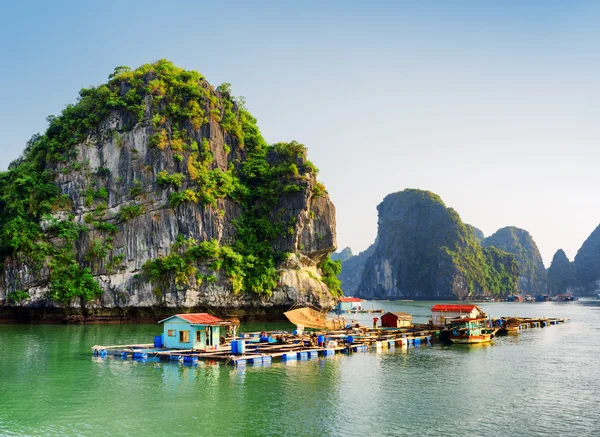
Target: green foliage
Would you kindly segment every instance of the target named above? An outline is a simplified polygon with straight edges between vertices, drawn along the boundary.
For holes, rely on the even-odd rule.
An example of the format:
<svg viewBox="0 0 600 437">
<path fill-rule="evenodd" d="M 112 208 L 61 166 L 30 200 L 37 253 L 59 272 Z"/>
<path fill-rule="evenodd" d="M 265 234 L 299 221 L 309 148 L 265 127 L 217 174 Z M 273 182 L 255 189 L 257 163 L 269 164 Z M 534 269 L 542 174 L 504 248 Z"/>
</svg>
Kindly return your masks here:
<svg viewBox="0 0 600 437">
<path fill-rule="evenodd" d="M 327 192 L 323 184 L 319 182 L 316 182 L 313 188 L 312 192 L 314 197 L 320 197 L 324 196 Z"/>
<path fill-rule="evenodd" d="M 131 220 L 136 217 L 141 215 L 145 212 L 145 208 L 141 205 L 137 204 L 133 204 L 127 205 L 121 207 L 119 211 L 119 218 L 123 221 L 127 221 Z"/>
<path fill-rule="evenodd" d="M 165 170 L 161 170 L 157 175 L 156 181 L 158 185 L 162 186 L 166 186 L 170 185 L 177 188 L 181 187 L 182 183 L 185 178 L 185 175 L 181 173 L 176 173 L 170 174 Z"/>
<path fill-rule="evenodd" d="M 101 166 L 96 169 L 96 174 L 100 177 L 105 178 L 111 175 L 111 171 L 110 169 L 106 167 Z"/>
<path fill-rule="evenodd" d="M 112 234 L 116 234 L 118 232 L 118 228 L 114 225 L 106 222 L 99 222 L 95 221 L 97 222 L 93 222 L 94 227 L 99 230 L 102 231 Z"/>
<path fill-rule="evenodd" d="M 143 191 L 143 183 L 140 181 L 136 179 L 134 182 L 133 186 L 129 191 L 129 196 L 134 197 L 139 196 Z"/>
<path fill-rule="evenodd" d="M 334 261 L 328 256 L 319 264 L 322 274 L 322 280 L 328 287 L 332 295 L 336 297 L 341 297 L 343 293 L 341 286 L 341 282 L 338 277 L 342 270 L 341 260 Z"/>
<path fill-rule="evenodd" d="M 185 191 L 172 193 L 169 197 L 169 203 L 172 208 L 176 208 L 182 204 L 188 202 L 197 203 L 199 198 L 198 199 L 198 194 L 194 191 L 190 189 L 183 190 Z"/>
<path fill-rule="evenodd" d="M 194 240 L 184 240 L 180 238 L 172 247 L 173 252 L 167 256 L 148 261 L 143 265 L 143 270 L 150 280 L 166 285 L 172 280 L 177 285 L 189 285 L 195 280 L 200 282 L 208 277 L 204 275 L 198 276 L 198 262 L 215 271 L 223 271 L 230 280 L 234 294 L 246 290 L 250 290 L 261 293 L 269 293 L 277 284 L 273 277 L 274 272 L 266 271 L 262 272 L 266 277 L 248 275 L 257 262 L 255 255 L 243 255 L 237 252 L 232 246 L 220 246 L 217 240 L 206 241 L 198 243 Z M 258 291 L 256 287 L 261 287 Z"/>
<path fill-rule="evenodd" d="M 7 300 L 12 303 L 15 304 L 19 304 L 28 299 L 30 294 L 26 291 L 22 290 L 16 290 L 18 291 L 13 291 L 8 293 L 7 296 Z"/>
<path fill-rule="evenodd" d="M 99 260 L 104 259 L 113 248 L 110 243 L 101 238 L 95 238 L 92 242 L 90 247 L 88 251 L 85 256 L 87 261 L 95 260 Z"/>
<path fill-rule="evenodd" d="M 103 294 L 103 290 L 93 276 L 89 268 L 81 268 L 74 258 L 70 257 L 62 258 L 55 258 L 50 264 L 51 272 L 47 297 L 55 301 L 65 303 L 69 303 L 74 299 L 78 299 L 83 302 L 87 302 L 98 298 Z"/>
</svg>

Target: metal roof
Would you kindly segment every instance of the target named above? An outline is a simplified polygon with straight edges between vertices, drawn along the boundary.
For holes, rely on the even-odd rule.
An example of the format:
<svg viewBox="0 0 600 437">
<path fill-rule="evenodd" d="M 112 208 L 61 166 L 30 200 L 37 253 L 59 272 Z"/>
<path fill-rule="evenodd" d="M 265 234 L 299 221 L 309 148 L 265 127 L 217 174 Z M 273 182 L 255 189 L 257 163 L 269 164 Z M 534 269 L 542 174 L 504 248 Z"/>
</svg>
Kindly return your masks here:
<svg viewBox="0 0 600 437">
<path fill-rule="evenodd" d="M 341 302 L 361 302 L 361 300 L 360 298 L 348 297 L 343 297 L 338 300 Z"/>
<path fill-rule="evenodd" d="M 223 320 L 216 317 L 207 313 L 192 313 L 188 314 L 177 314 L 165 319 L 158 322 L 161 323 L 171 319 L 177 317 L 190 323 L 191 324 L 209 325 L 213 325 L 220 324 L 224 322 Z"/>
<path fill-rule="evenodd" d="M 481 311 L 476 305 L 470 304 L 435 304 L 431 309 L 432 312 L 444 312 L 465 311 L 469 312 L 475 309 Z"/>
<path fill-rule="evenodd" d="M 404 312 L 388 312 L 381 317 L 391 314 L 395 316 L 399 319 L 408 320 L 412 320 L 412 315 L 408 313 Z"/>
</svg>

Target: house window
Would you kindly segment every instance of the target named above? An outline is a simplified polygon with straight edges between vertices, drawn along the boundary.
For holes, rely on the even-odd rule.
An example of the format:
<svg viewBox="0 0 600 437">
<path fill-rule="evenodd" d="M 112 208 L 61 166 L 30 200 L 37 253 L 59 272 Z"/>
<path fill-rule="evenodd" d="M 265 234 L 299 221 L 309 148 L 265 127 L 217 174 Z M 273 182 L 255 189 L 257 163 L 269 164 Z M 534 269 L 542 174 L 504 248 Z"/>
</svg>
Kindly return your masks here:
<svg viewBox="0 0 600 437">
<path fill-rule="evenodd" d="M 168 336 L 171 337 L 176 337 L 176 330 L 168 330 Z"/>
<path fill-rule="evenodd" d="M 179 334 L 179 341 L 182 343 L 187 343 L 190 341 L 189 338 L 190 331 L 186 330 L 187 331 L 180 331 Z"/>
</svg>

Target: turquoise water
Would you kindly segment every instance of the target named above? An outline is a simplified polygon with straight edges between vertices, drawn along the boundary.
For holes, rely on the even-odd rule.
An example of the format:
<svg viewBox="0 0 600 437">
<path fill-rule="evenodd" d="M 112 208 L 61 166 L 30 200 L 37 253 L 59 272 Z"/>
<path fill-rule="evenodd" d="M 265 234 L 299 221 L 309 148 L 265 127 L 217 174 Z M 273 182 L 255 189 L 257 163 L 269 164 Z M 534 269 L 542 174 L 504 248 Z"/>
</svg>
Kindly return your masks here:
<svg viewBox="0 0 600 437">
<path fill-rule="evenodd" d="M 600 301 L 584 300 L 570 303 L 492 303 L 480 305 L 493 316 L 510 315 L 572 318 L 568 324 L 526 331 L 518 336 L 500 337 L 489 346 L 433 346 L 321 358 L 313 361 L 240 368 L 201 362 L 199 366 L 93 358 L 90 347 L 96 344 L 121 344 L 150 341 L 161 329 L 156 325 L 98 325 L 88 326 L 0 325 L 0 435 L 162 435 L 193 434 L 205 436 L 279 436 L 288 435 L 311 436 L 438 436 L 461 435 L 496 436 L 569 435 L 600 435 Z M 427 321 L 430 302 L 374 302 L 372 307 L 411 312 L 417 320 Z M 360 315 L 362 322 L 370 322 L 371 315 Z M 264 326 L 254 325 L 245 328 L 260 329 Z"/>
</svg>

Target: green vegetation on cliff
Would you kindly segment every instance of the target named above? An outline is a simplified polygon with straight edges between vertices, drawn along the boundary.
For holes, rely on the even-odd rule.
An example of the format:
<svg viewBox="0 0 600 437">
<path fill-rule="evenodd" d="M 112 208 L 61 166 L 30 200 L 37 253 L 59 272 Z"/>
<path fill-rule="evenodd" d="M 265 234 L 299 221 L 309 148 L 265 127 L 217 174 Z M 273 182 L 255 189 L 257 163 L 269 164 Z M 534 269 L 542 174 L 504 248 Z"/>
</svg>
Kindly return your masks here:
<svg viewBox="0 0 600 437">
<path fill-rule="evenodd" d="M 456 239 L 451 247 L 445 246 L 441 249 L 451 257 L 453 266 L 467 285 L 467 296 L 482 294 L 487 294 L 495 296 L 504 296 L 511 294 L 517 290 L 518 276 L 518 269 L 515 257 L 495 247 L 482 247 L 473 227 L 462 222 L 457 212 L 449 207 L 448 211 L 452 219 L 456 234 Z"/>
<path fill-rule="evenodd" d="M 110 244 L 117 227 L 102 220 L 107 208 L 108 192 L 101 182 L 112 174 L 108 167 L 89 168 L 89 163 L 78 161 L 76 146 L 87 141 L 90 135 L 101 135 L 100 127 L 111 114 L 117 114 L 124 123 L 111 131 L 110 141 L 120 148 L 122 135 L 143 123 L 153 129 L 148 141 L 154 160 L 160 160 L 167 151 L 173 158 L 179 170 L 174 172 L 163 170 L 156 175 L 156 183 L 160 190 L 167 190 L 170 207 L 176 209 L 192 202 L 216 209 L 220 199 L 230 198 L 240 206 L 241 213 L 234 223 L 235 237 L 229 244 L 214 248 L 215 242 L 180 242 L 169 255 L 148 262 L 144 268 L 150 279 L 184 282 L 183 275 L 197 279 L 194 263 L 199 260 L 207 261 L 212 269 L 224 271 L 231 281 L 233 290 L 270 294 L 278 283 L 277 267 L 288 255 L 274 248 L 274 241 L 287 232 L 289 224 L 282 216 L 272 213 L 282 196 L 308 189 L 318 170 L 306 157 L 306 147 L 296 142 L 267 145 L 257 126 L 256 120 L 232 94 L 228 83 L 214 89 L 200 73 L 183 70 L 164 60 L 132 70 L 127 67 L 117 67 L 105 85 L 81 90 L 78 102 L 65 108 L 60 116 L 48 118 L 49 125 L 45 134 L 33 136 L 21 157 L 0 175 L 0 262 L 10 257 L 12 261 L 34 266 L 41 279 L 43 268 L 49 269 L 47 298 L 59 302 L 69 302 L 75 299 L 85 302 L 102 296 L 102 290 L 89 270 L 94 262 L 119 262 L 123 255 L 111 255 Z M 84 217 L 85 224 L 74 223 L 73 199 L 61 193 L 56 184 L 57 177 L 73 171 L 86 172 L 91 185 L 83 194 L 86 206 L 95 208 Z M 223 147 L 227 161 L 226 169 L 219 168 L 206 136 L 196 142 L 197 134 L 212 120 L 237 144 L 236 156 L 228 155 L 233 152 L 228 144 Z M 118 218 L 124 223 L 147 212 L 138 200 L 144 189 L 138 180 L 129 191 L 132 202 L 121 207 Z M 95 238 L 85 257 L 78 256 L 74 246 L 79 234 L 93 231 L 102 233 Z M 327 259 L 321 263 L 324 282 L 337 294 L 340 286 L 333 281 L 337 268 Z M 325 194 L 323 185 L 315 182 L 313 189 Z"/>
<path fill-rule="evenodd" d="M 542 259 L 536 244 L 530 234 L 525 230 L 514 227 L 504 227 L 484 240 L 482 244 L 487 247 L 492 246 L 496 247 L 515 256 L 519 270 L 519 288 L 527 293 L 533 294 L 548 293 L 549 289 L 547 276 Z"/>
</svg>

